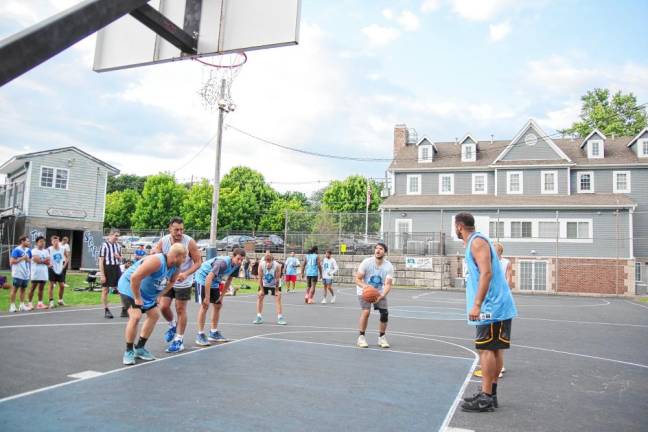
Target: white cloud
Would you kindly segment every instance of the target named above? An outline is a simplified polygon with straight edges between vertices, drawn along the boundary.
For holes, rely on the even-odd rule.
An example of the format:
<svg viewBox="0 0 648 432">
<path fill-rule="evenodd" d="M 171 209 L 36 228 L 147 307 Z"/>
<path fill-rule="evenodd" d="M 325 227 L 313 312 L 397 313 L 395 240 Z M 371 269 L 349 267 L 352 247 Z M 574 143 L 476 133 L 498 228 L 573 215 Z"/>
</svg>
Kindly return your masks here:
<svg viewBox="0 0 648 432">
<path fill-rule="evenodd" d="M 493 24 L 489 25 L 489 29 L 490 37 L 493 42 L 497 42 L 502 40 L 510 34 L 511 30 L 511 26 L 509 21 L 505 21 L 498 24 Z"/>
<path fill-rule="evenodd" d="M 473 21 L 484 21 L 492 19 L 499 14 L 502 10 L 510 7 L 513 2 L 512 0 L 452 0 L 452 10 L 462 18 Z"/>
<path fill-rule="evenodd" d="M 404 31 L 412 32 L 417 31 L 420 27 L 420 20 L 415 14 L 408 10 L 403 10 L 396 20 L 400 24 Z"/>
<path fill-rule="evenodd" d="M 597 69 L 574 65 L 567 59 L 561 56 L 552 56 L 545 59 L 529 61 L 527 66 L 528 72 L 527 76 L 529 81 L 534 84 L 555 92 L 563 92 L 572 90 L 578 92 L 589 83 L 596 79 L 600 73 Z"/>
<path fill-rule="evenodd" d="M 421 5 L 420 9 L 422 13 L 428 13 L 433 12 L 439 9 L 441 5 L 441 1 L 439 0 L 424 0 Z"/>
<path fill-rule="evenodd" d="M 400 33 L 398 29 L 391 27 L 381 26 L 377 24 L 373 24 L 366 27 L 362 28 L 362 32 L 368 39 L 371 45 L 378 46 L 383 46 L 388 44 L 394 41 L 400 37 Z"/>
<path fill-rule="evenodd" d="M 547 112 L 544 117 L 536 119 L 543 128 L 551 128 L 556 130 L 565 129 L 571 126 L 579 117 L 581 109 L 581 102 L 578 100 L 573 100 L 562 104 L 562 108 Z"/>
<path fill-rule="evenodd" d="M 389 20 L 393 19 L 394 15 L 392 10 L 390 9 L 384 9 L 382 12 L 383 17 Z"/>
</svg>

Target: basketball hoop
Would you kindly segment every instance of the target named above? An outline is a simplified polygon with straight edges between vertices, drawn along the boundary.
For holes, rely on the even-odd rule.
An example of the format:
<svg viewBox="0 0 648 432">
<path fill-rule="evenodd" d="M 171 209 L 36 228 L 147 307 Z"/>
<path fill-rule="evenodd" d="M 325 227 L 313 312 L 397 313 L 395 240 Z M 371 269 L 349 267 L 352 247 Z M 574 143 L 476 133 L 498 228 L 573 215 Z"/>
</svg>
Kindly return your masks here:
<svg viewBox="0 0 648 432">
<path fill-rule="evenodd" d="M 231 85 L 243 66 L 247 61 L 247 55 L 243 52 L 238 52 L 216 56 L 208 61 L 197 58 L 194 59 L 205 66 L 205 68 L 208 72 L 203 85 L 199 91 L 203 104 L 208 110 L 222 109 L 227 112 L 235 111 L 236 106 L 232 103 L 231 90 Z"/>
</svg>

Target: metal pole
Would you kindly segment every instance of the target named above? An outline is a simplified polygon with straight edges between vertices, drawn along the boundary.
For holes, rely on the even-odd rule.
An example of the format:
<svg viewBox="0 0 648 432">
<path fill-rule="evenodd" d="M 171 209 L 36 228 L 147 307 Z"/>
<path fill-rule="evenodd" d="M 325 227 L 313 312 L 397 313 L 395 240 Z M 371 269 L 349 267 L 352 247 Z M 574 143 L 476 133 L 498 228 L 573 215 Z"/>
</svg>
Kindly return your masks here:
<svg viewBox="0 0 648 432">
<path fill-rule="evenodd" d="M 616 256 L 615 271 L 615 293 L 618 297 L 619 293 L 618 280 L 620 252 L 619 249 L 619 211 L 617 208 L 616 213 L 616 252 L 617 258 Z"/>
<path fill-rule="evenodd" d="M 216 154 L 214 174 L 214 182 L 212 204 L 212 208 L 210 234 L 210 245 L 215 247 L 217 238 L 218 205 L 219 201 L 220 177 L 221 151 L 222 143 L 223 127 L 225 111 L 225 107 L 219 104 L 219 110 L 218 125 L 216 147 Z M 226 82 L 224 78 L 221 83 L 221 94 L 225 94 Z"/>
<path fill-rule="evenodd" d="M 556 233 L 555 256 L 555 266 L 556 266 L 555 270 L 556 280 L 555 282 L 556 292 L 559 292 L 559 280 L 560 276 L 559 265 L 559 235 L 560 230 L 559 219 L 559 211 L 556 211 L 556 227 L 557 233 Z"/>
<path fill-rule="evenodd" d="M 368 178 L 367 180 L 367 192 L 366 201 L 365 222 L 365 243 L 369 242 L 368 241 L 368 218 L 369 207 L 370 197 L 370 182 Z"/>
<path fill-rule="evenodd" d="M 288 217 L 289 213 L 287 208 L 285 211 L 284 241 L 283 256 L 284 260 L 286 259 L 287 249 L 287 245 L 288 237 L 287 239 L 288 227 Z"/>
</svg>

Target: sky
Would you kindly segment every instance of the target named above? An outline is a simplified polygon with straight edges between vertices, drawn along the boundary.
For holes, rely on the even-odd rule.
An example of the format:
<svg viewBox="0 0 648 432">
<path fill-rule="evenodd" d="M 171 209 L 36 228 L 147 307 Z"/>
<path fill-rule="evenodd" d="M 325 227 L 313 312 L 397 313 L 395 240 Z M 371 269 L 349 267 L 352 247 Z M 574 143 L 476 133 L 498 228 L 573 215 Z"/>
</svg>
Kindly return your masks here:
<svg viewBox="0 0 648 432">
<path fill-rule="evenodd" d="M 645 35 L 648 0 L 330 0 L 303 0 L 299 45 L 252 52 L 231 88 L 236 110 L 227 115 L 225 122 L 261 138 L 287 146 L 322 153 L 358 157 L 391 158 L 394 125 L 402 123 L 435 141 L 450 141 L 469 133 L 482 140 L 512 138 L 529 118 L 535 118 L 548 134 L 566 127 L 579 118 L 582 94 L 598 86 L 635 94 L 640 104 L 648 101 L 648 39 Z M 17 154 L 74 145 L 130 174 L 145 175 L 171 171 L 180 180 L 213 178 L 217 114 L 203 109 L 198 92 L 207 73 L 198 63 L 189 61 L 103 73 L 92 72 L 95 36 L 91 36 L 45 63 L 0 88 L 0 160 L 5 161 Z M 383 179 L 388 162 L 356 162 L 314 157 L 279 149 L 226 127 L 223 138 L 222 173 L 240 164 L 257 169 L 278 191 L 295 190 L 310 193 L 325 186 L 328 181 L 356 174 Z M 73 5 L 79 0 L 1 0 L 0 5 L 0 40 Z"/>
</svg>

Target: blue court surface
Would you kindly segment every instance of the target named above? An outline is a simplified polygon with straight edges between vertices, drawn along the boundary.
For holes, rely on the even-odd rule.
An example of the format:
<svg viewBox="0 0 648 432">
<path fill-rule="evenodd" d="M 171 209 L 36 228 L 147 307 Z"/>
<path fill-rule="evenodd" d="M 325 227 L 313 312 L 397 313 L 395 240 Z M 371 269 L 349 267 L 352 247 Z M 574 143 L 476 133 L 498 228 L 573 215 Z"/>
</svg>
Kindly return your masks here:
<svg viewBox="0 0 648 432">
<path fill-rule="evenodd" d="M 493 413 L 462 413 L 459 399 L 476 391 L 480 380 L 471 373 L 477 362 L 473 341 L 474 329 L 466 323 L 464 297 L 460 292 L 413 290 L 394 290 L 389 296 L 390 319 L 387 335 L 391 349 L 377 348 L 378 315 L 372 313 L 367 333 L 369 350 L 355 347 L 359 309 L 354 288 L 339 287 L 336 304 L 304 305 L 302 293 L 284 294 L 284 312 L 288 326 L 275 325 L 273 299 L 266 299 L 265 324 L 254 325 L 255 296 L 226 297 L 219 328 L 233 342 L 201 349 L 194 343 L 196 306 L 190 302 L 184 353 L 167 355 L 162 337 L 167 325 L 160 322 L 146 345 L 159 360 L 122 367 L 124 319 L 105 320 L 101 307 L 72 308 L 13 314 L 0 313 L 0 431 L 266 431 L 270 432 L 449 431 L 648 431 L 645 400 L 648 389 L 648 307 L 628 299 L 515 295 L 520 314 L 513 324 L 512 348 L 505 354 L 506 373 L 499 383 L 499 408 Z"/>
</svg>

